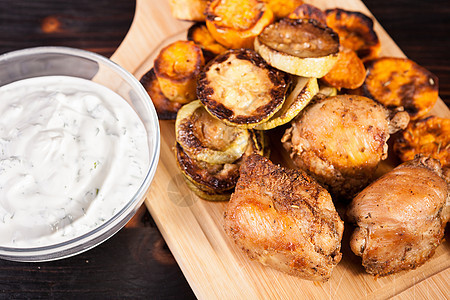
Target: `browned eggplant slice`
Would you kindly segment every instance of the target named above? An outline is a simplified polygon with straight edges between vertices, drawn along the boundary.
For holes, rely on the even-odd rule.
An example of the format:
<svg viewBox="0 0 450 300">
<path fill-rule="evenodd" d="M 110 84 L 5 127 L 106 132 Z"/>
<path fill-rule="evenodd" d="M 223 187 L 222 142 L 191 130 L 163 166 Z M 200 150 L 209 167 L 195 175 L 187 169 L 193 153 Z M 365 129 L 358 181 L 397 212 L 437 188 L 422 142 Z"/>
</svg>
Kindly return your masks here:
<svg viewBox="0 0 450 300">
<path fill-rule="evenodd" d="M 220 55 L 208 63 L 204 70 L 199 77 L 197 89 L 197 95 L 208 111 L 218 119 L 228 124 L 245 128 L 252 128 L 259 124 L 264 122 L 274 115 L 281 107 L 284 101 L 287 86 L 284 73 L 269 66 L 256 52 L 246 49 L 230 50 Z"/>
</svg>

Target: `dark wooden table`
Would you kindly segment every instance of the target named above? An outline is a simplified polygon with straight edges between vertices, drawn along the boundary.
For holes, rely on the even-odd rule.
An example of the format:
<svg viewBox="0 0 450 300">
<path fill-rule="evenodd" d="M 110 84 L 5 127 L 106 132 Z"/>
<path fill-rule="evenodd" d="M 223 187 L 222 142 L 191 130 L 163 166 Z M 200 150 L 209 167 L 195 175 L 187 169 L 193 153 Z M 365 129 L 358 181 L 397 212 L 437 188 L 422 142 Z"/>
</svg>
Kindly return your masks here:
<svg viewBox="0 0 450 300">
<path fill-rule="evenodd" d="M 43 263 L 19 263 L 0 260 L 0 298 L 108 298 L 141 298 L 160 299 L 181 298 L 185 299 L 196 298 L 148 212 L 143 206 L 129 224 L 110 239 L 94 249 L 68 259 Z M 13 50 L 35 46 L 50 45 L 68 46 L 90 50 L 108 57 L 112 55 L 126 34 L 132 20 L 136 4 L 131 0 L 74 0 L 70 1 L 58 0 L 0 0 L 0 54 Z M 429 1 L 387 0 L 363 0 L 367 6 L 408 57 L 435 73 L 440 78 L 440 96 L 450 107 L 450 40 L 447 35 L 450 30 L 450 8 L 448 1 L 438 0 Z"/>
</svg>

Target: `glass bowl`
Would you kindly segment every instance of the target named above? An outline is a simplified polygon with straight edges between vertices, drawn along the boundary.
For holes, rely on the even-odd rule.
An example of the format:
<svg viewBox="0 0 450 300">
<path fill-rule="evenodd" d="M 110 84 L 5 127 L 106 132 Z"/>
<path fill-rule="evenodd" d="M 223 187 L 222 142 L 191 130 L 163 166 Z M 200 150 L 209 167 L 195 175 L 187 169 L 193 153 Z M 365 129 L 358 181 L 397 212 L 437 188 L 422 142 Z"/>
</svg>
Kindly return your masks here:
<svg viewBox="0 0 450 300">
<path fill-rule="evenodd" d="M 83 235 L 56 244 L 31 248 L 16 248 L 0 246 L 0 258 L 9 260 L 30 262 L 54 260 L 72 256 L 88 250 L 106 240 L 122 228 L 132 217 L 143 202 L 155 173 L 159 159 L 160 143 L 160 135 L 158 119 L 152 103 L 146 91 L 135 77 L 118 65 L 103 56 L 87 51 L 64 47 L 37 47 L 12 52 L 0 55 L 0 87 L 19 80 L 43 76 L 54 76 L 59 75 L 75 77 L 90 80 L 106 87 L 122 97 L 135 111 L 143 123 L 147 133 L 149 152 L 149 166 L 141 166 L 147 170 L 136 193 L 112 217 Z"/>
</svg>

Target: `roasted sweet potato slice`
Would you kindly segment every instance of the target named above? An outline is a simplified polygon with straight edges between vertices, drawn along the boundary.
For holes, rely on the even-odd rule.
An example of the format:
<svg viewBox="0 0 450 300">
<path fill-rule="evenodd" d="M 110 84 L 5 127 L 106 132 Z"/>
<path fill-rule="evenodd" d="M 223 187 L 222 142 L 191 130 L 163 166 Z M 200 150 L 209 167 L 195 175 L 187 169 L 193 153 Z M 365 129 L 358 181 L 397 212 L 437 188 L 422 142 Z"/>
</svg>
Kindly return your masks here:
<svg viewBox="0 0 450 300">
<path fill-rule="evenodd" d="M 202 48 L 204 56 L 206 61 L 208 61 L 214 57 L 228 50 L 222 45 L 217 42 L 212 36 L 209 31 L 204 22 L 197 22 L 192 25 L 188 30 L 187 39 L 194 42 Z"/>
<path fill-rule="evenodd" d="M 410 114 L 411 119 L 417 119 L 423 117 L 431 110 L 438 98 L 438 78 L 426 69 L 406 58 L 383 57 L 369 62 L 367 68 L 367 75 L 363 87 L 364 93 L 388 107 L 394 107 L 403 106 L 405 110 Z"/>
<path fill-rule="evenodd" d="M 337 61 L 333 68 L 321 79 L 329 85 L 335 87 L 340 90 L 341 88 L 350 89 L 355 89 L 361 86 L 365 79 L 366 74 L 366 70 L 362 61 L 357 55 L 355 51 L 347 48 L 342 48 L 339 53 Z"/>
<path fill-rule="evenodd" d="M 288 16 L 296 7 L 300 6 L 303 2 L 302 0 L 263 0 L 261 1 L 267 3 L 268 8 L 272 10 L 273 13 L 276 18 L 283 18 Z"/>
<path fill-rule="evenodd" d="M 414 159 L 417 154 L 421 154 L 440 160 L 442 167 L 450 168 L 450 119 L 446 118 L 440 118 L 435 116 L 431 116 L 426 118 L 410 122 L 407 128 L 399 135 L 395 138 L 393 147 L 394 151 L 400 158 L 404 162 Z"/>
<path fill-rule="evenodd" d="M 154 105 L 159 119 L 162 120 L 175 120 L 177 115 L 178 110 L 181 108 L 182 104 L 177 102 L 171 101 L 162 93 L 159 83 L 154 72 L 153 68 L 140 78 L 140 82 L 143 86 L 149 95 Z"/>
<path fill-rule="evenodd" d="M 304 19 L 302 18 L 310 19 L 314 19 L 321 23 L 326 25 L 326 15 L 324 11 L 317 7 L 310 4 L 305 3 L 301 5 L 300 5 L 293 10 L 288 16 L 289 18 L 294 19 Z"/>
<path fill-rule="evenodd" d="M 169 100 L 183 103 L 187 103 L 195 99 L 196 99 L 196 85 L 197 77 L 204 65 L 204 59 L 201 48 L 191 41 L 177 41 L 162 49 L 155 60 L 154 65 L 155 74 L 158 79 L 162 92 Z"/>
<path fill-rule="evenodd" d="M 247 49 L 240 49 L 238 50 L 230 50 L 218 56 L 209 62 L 199 76 L 197 91 L 197 95 L 208 111 L 217 118 L 230 125 L 245 128 L 252 128 L 261 123 L 265 122 L 277 112 L 283 104 L 287 86 L 284 73 L 268 65 L 255 51 Z"/>
<path fill-rule="evenodd" d="M 226 47 L 234 49 L 245 48 L 252 48 L 254 39 L 268 24 L 272 23 L 274 17 L 272 11 L 268 9 L 266 4 L 257 0 L 212 0 L 206 10 L 206 25 L 214 39 Z"/>
<path fill-rule="evenodd" d="M 376 33 L 373 28 L 373 20 L 363 13 L 355 11 L 350 11 L 338 8 L 330 9 L 325 11 L 327 24 L 330 27 L 339 35 L 340 43 L 345 47 L 354 50 L 358 55 L 364 61 L 378 57 L 380 50 L 380 42 Z"/>
<path fill-rule="evenodd" d="M 320 78 L 329 72 L 337 60 L 339 49 L 339 39 L 336 33 L 330 28 L 313 19 L 294 19 L 284 18 L 277 22 L 266 27 L 260 35 L 255 40 L 255 50 L 271 65 L 276 68 L 288 73 L 299 76 Z"/>
<path fill-rule="evenodd" d="M 169 2 L 172 14 L 175 18 L 183 20 L 192 21 L 204 21 L 205 17 L 204 12 L 208 4 L 209 0 L 170 0 Z"/>
</svg>

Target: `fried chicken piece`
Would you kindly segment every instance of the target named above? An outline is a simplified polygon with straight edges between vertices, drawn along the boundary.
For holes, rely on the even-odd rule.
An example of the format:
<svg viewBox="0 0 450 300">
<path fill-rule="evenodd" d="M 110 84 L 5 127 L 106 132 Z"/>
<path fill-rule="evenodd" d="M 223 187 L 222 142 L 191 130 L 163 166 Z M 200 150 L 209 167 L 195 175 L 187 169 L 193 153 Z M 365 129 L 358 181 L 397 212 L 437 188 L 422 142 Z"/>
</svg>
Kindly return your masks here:
<svg viewBox="0 0 450 300">
<path fill-rule="evenodd" d="M 387 158 L 387 141 L 391 134 L 406 127 L 410 119 L 406 112 L 399 111 L 392 114 L 380 104 L 366 97 L 354 95 L 338 95 L 338 96 L 326 98 L 310 105 L 303 110 L 285 133 L 282 139 L 283 145 L 290 154 L 296 166 L 306 171 L 318 180 L 323 185 L 327 187 L 332 194 L 349 200 L 372 180 L 375 171 L 380 161 Z"/>
<path fill-rule="evenodd" d="M 348 212 L 348 218 L 358 226 L 351 237 L 351 249 L 357 255 L 362 257 L 362 263 L 368 273 L 381 276 L 415 268 L 421 265 L 431 257 L 442 240 L 446 224 L 450 216 L 450 181 L 443 175 L 439 161 L 425 156 L 417 156 L 414 160 L 404 163 L 382 177 L 361 192 L 352 202 Z"/>
<path fill-rule="evenodd" d="M 259 155 L 254 154 L 245 160 L 240 169 L 240 175 L 235 192 L 232 196 L 225 214 L 225 231 L 249 257 L 276 269 L 305 279 L 317 281 L 325 281 L 330 278 L 333 269 L 341 259 L 340 249 L 343 230 L 343 223 L 336 211 L 329 193 L 305 173 L 299 170 L 286 169 L 275 165 L 267 159 Z"/>
</svg>

